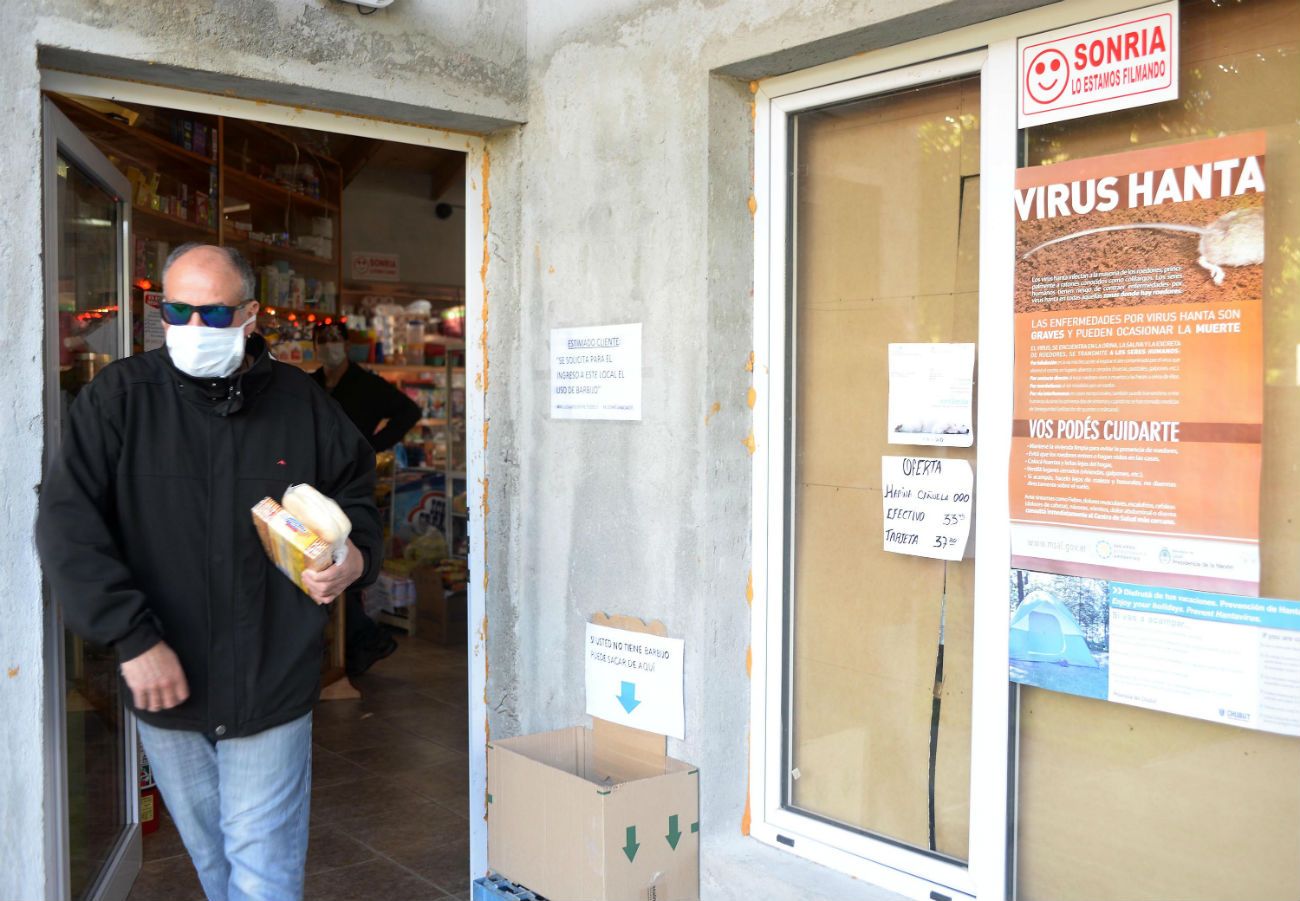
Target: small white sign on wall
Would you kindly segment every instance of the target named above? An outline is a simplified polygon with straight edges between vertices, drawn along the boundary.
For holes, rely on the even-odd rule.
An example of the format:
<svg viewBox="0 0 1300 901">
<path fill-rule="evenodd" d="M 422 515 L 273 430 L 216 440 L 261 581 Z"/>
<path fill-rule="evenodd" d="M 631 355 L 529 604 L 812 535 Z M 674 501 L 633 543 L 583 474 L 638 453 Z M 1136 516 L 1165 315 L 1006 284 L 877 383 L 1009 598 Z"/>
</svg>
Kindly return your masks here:
<svg viewBox="0 0 1300 901">
<path fill-rule="evenodd" d="M 1020 39 L 1018 43 L 1019 69 L 1018 127 L 1023 128 L 1177 99 L 1179 93 L 1178 70 L 1179 3 L 1170 1 Z"/>
<path fill-rule="evenodd" d="M 642 324 L 637 323 L 608 326 L 552 329 L 550 345 L 551 417 L 557 419 L 640 420 L 642 395 Z"/>
<path fill-rule="evenodd" d="M 351 278 L 358 280 L 377 281 L 400 281 L 400 262 L 398 254 L 369 252 L 353 252 L 350 259 Z"/>
<path fill-rule="evenodd" d="M 882 460 L 883 528 L 883 549 L 888 552 L 953 561 L 962 560 L 970 532 L 972 508 L 973 472 L 968 461 L 962 459 L 884 456 Z"/>
<path fill-rule="evenodd" d="M 586 712 L 605 721 L 684 739 L 684 640 L 587 623 L 585 645 Z"/>
<path fill-rule="evenodd" d="M 164 297 L 163 292 L 145 291 L 143 297 L 142 345 L 145 352 L 161 348 L 165 343 L 165 331 L 161 317 L 160 305 Z"/>
<path fill-rule="evenodd" d="M 888 406 L 888 443 L 922 445 L 970 447 L 973 443 L 973 425 L 972 402 L 975 347 L 974 343 L 890 343 L 888 349 L 889 377 Z"/>
</svg>

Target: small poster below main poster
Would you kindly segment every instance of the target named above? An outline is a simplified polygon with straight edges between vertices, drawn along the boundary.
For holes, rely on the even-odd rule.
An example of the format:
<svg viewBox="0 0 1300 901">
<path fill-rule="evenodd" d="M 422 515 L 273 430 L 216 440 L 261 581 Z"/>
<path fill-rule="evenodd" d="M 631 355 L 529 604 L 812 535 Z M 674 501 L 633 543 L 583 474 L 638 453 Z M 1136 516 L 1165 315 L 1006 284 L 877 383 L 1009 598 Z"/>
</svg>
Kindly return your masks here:
<svg viewBox="0 0 1300 901">
<path fill-rule="evenodd" d="M 1259 580 L 1259 494 L 1263 401 L 1264 134 L 1252 133 L 1018 170 L 1016 191 L 1015 396 L 1011 470 L 1012 565 L 1036 571 L 1238 595 L 1257 595 Z"/>
<path fill-rule="evenodd" d="M 1218 594 L 1073 576 L 1012 570 L 1010 590 L 1009 677 L 1017 683 L 1237 726 L 1290 735 L 1300 735 L 1300 602 Z"/>
</svg>

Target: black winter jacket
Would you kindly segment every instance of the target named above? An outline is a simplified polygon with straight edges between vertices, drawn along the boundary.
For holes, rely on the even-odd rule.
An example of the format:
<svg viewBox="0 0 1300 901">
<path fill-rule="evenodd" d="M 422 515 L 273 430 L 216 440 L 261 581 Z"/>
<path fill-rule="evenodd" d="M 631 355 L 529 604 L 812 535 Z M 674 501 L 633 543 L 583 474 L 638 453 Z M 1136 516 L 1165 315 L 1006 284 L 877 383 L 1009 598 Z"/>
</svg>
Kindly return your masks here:
<svg viewBox="0 0 1300 901">
<path fill-rule="evenodd" d="M 355 363 L 349 362 L 346 371 L 332 391 L 325 386 L 325 367 L 318 368 L 312 375 L 315 381 L 337 401 L 377 453 L 392 448 L 414 427 L 421 417 L 421 408 L 403 392 L 380 376 L 367 370 Z M 385 419 L 388 423 L 381 430 L 375 430 Z"/>
<path fill-rule="evenodd" d="M 330 609 L 316 604 L 268 561 L 251 520 L 251 508 L 266 495 L 279 499 L 290 484 L 309 483 L 339 503 L 352 522 L 351 538 L 367 562 L 358 587 L 374 582 L 382 562 L 382 534 L 374 499 L 374 452 L 343 412 L 303 371 L 272 360 L 261 337 L 254 335 L 247 344 L 253 365 L 227 379 L 195 379 L 174 368 L 164 348 L 126 359 L 105 368 L 73 402 L 60 446 L 41 492 L 36 534 L 44 571 L 69 628 L 86 639 L 116 648 L 120 660 L 130 660 L 164 639 L 178 656 L 191 690 L 188 700 L 171 710 L 137 715 L 157 727 L 201 731 L 214 740 L 254 734 L 306 714 L 318 699 L 323 631 Z"/>
</svg>

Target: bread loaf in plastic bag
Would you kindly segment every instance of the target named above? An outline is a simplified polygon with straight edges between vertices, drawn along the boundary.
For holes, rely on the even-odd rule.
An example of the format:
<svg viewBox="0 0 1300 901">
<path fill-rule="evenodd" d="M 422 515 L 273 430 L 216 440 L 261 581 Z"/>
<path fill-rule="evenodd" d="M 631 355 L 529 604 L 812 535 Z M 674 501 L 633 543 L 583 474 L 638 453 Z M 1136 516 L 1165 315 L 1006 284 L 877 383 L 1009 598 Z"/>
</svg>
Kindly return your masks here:
<svg viewBox="0 0 1300 901">
<path fill-rule="evenodd" d="M 282 498 L 282 507 L 300 521 L 319 537 L 331 546 L 334 565 L 340 565 L 347 557 L 347 543 L 351 528 L 351 522 L 336 502 L 322 494 L 308 483 L 289 486 Z"/>
</svg>

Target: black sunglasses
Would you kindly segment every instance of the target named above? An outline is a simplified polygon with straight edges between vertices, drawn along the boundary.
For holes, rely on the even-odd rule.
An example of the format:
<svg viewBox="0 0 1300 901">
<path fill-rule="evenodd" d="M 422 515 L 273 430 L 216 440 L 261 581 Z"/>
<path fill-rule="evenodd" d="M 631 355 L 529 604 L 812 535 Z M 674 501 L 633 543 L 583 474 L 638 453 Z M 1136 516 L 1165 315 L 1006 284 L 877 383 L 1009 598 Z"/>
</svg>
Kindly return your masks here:
<svg viewBox="0 0 1300 901">
<path fill-rule="evenodd" d="M 215 328 L 228 328 L 232 323 L 236 312 L 252 301 L 246 300 L 236 305 L 222 305 L 218 304 L 200 305 L 164 300 L 160 305 L 162 320 L 169 325 L 186 325 L 196 311 L 199 315 L 204 326 Z"/>
</svg>

